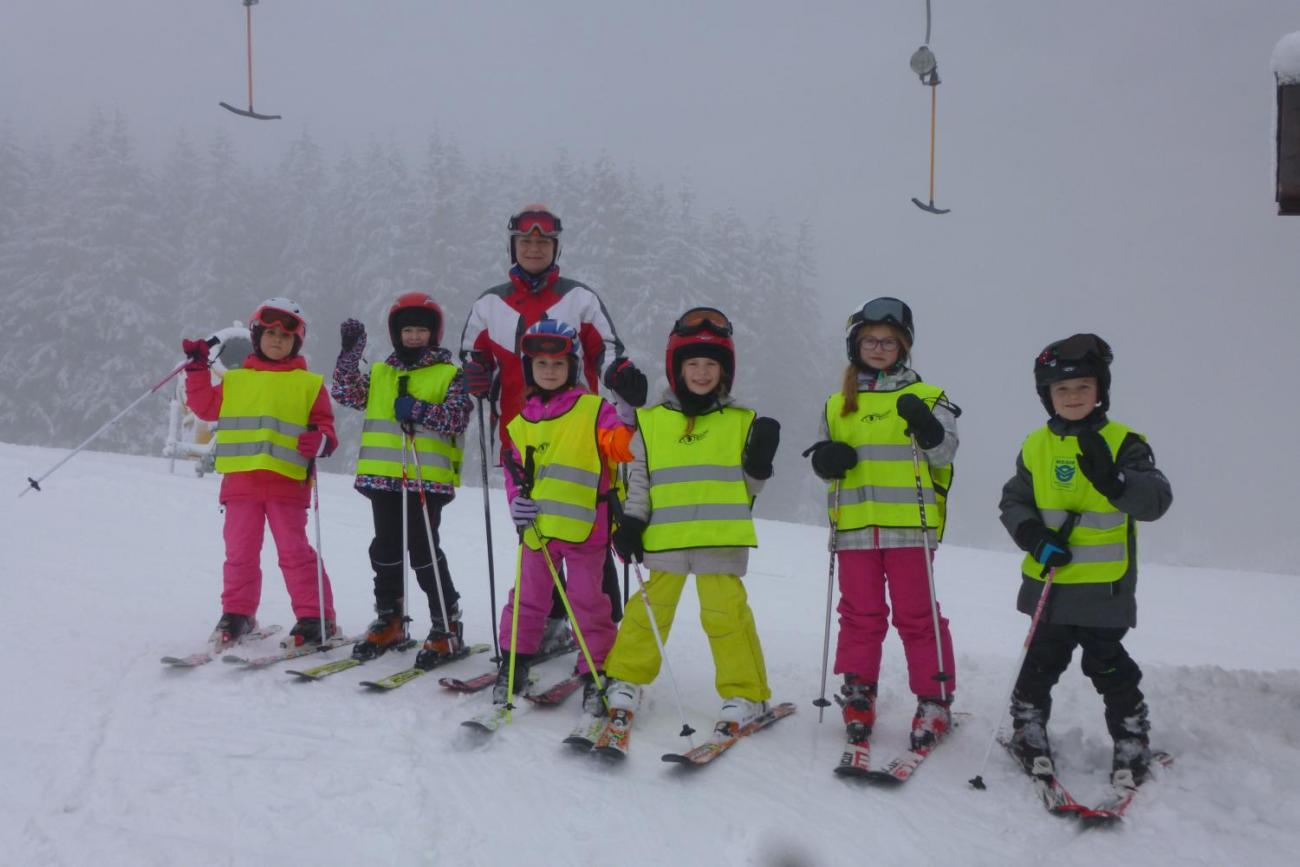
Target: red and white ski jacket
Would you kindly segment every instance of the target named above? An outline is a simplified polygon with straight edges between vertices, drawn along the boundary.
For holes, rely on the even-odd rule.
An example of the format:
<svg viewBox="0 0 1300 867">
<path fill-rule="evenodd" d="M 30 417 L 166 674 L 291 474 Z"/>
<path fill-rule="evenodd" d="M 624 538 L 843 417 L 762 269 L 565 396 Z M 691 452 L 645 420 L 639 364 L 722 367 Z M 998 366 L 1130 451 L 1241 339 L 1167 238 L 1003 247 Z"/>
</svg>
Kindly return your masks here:
<svg viewBox="0 0 1300 867">
<path fill-rule="evenodd" d="M 460 352 L 462 362 L 475 355 L 496 369 L 500 391 L 498 407 L 500 440 L 504 447 L 510 442 L 505 427 L 522 409 L 525 383 L 518 353 L 520 339 L 526 330 L 544 317 L 564 322 L 579 330 L 586 387 L 597 394 L 603 370 L 623 353 L 623 346 L 605 306 L 593 290 L 578 281 L 560 277 L 558 269 L 554 267 L 535 290 L 514 268 L 511 272 L 511 281 L 488 289 L 473 304 L 462 333 Z"/>
</svg>

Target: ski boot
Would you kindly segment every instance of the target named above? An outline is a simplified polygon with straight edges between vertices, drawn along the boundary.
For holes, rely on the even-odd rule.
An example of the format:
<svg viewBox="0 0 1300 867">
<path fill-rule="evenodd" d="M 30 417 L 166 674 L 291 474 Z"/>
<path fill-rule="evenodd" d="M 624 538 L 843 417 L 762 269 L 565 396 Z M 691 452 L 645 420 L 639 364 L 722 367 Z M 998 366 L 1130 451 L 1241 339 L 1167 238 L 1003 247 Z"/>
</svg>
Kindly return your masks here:
<svg viewBox="0 0 1300 867">
<path fill-rule="evenodd" d="M 352 658 L 362 661 L 369 661 L 382 655 L 390 649 L 400 646 L 407 641 L 404 617 L 400 608 L 378 610 L 376 619 L 369 625 L 364 639 L 353 646 Z"/>
<path fill-rule="evenodd" d="M 598 686 L 591 672 L 582 674 L 583 686 L 582 711 L 586 715 L 594 717 L 603 717 L 606 713 L 606 703 L 604 699 L 605 692 Z M 601 684 L 609 684 L 601 672 Z"/>
<path fill-rule="evenodd" d="M 769 710 L 768 701 L 755 701 L 740 697 L 732 697 L 724 700 L 718 716 L 718 722 L 723 723 L 733 723 L 742 728 L 755 720 Z"/>
<path fill-rule="evenodd" d="M 946 701 L 931 697 L 923 697 L 918 699 L 918 706 L 912 722 L 910 738 L 910 748 L 914 751 L 933 748 L 947 734 L 951 727 L 950 698 Z"/>
<path fill-rule="evenodd" d="M 563 651 L 572 646 L 574 640 L 568 620 L 566 616 L 548 618 L 545 623 L 543 634 L 538 651 L 538 655 L 551 655 Z"/>
<path fill-rule="evenodd" d="M 622 710 L 634 712 L 638 710 L 642 695 L 642 685 L 620 680 L 611 680 L 606 683 L 605 695 L 608 701 L 609 711 Z"/>
<path fill-rule="evenodd" d="M 463 649 L 463 627 L 459 608 L 454 605 L 448 610 L 449 626 L 442 623 L 440 614 L 434 615 L 431 629 L 415 660 L 415 667 L 427 670 L 431 669 L 439 662 L 455 655 Z"/>
<path fill-rule="evenodd" d="M 1131 715 L 1112 721 L 1107 719 L 1114 743 L 1112 771 L 1112 781 L 1114 785 L 1129 788 L 1137 788 L 1149 778 L 1152 759 L 1148 734 L 1150 727 L 1146 702 L 1140 702 Z"/>
<path fill-rule="evenodd" d="M 218 649 L 224 649 L 234 644 L 244 635 L 254 631 L 257 627 L 256 620 L 253 616 L 224 612 L 209 639 L 209 643 Z"/>
<path fill-rule="evenodd" d="M 844 683 L 835 699 L 842 707 L 842 714 L 846 729 L 847 741 L 854 743 L 862 743 L 869 740 L 875 721 L 875 706 L 877 694 L 877 684 L 864 682 L 855 674 L 846 674 Z"/>
<path fill-rule="evenodd" d="M 510 654 L 507 648 L 503 647 L 501 660 L 496 681 L 493 687 L 493 705 L 504 705 L 509 704 L 511 699 L 509 687 L 510 671 Z M 516 654 L 514 682 L 514 692 L 517 696 L 527 689 L 529 672 L 532 654 L 521 654 Z"/>
<path fill-rule="evenodd" d="M 333 620 L 326 621 L 325 630 L 321 629 L 321 620 L 317 617 L 299 619 L 282 645 L 287 648 L 307 646 L 320 646 L 331 638 L 338 636 L 342 632 Z"/>
<path fill-rule="evenodd" d="M 1011 709 L 1013 724 L 1013 731 L 1009 743 L 1009 748 L 1026 772 L 1032 775 L 1046 773 L 1054 773 L 1050 745 L 1046 729 L 1048 714 L 1045 710 L 1018 698 L 1013 698 Z"/>
</svg>

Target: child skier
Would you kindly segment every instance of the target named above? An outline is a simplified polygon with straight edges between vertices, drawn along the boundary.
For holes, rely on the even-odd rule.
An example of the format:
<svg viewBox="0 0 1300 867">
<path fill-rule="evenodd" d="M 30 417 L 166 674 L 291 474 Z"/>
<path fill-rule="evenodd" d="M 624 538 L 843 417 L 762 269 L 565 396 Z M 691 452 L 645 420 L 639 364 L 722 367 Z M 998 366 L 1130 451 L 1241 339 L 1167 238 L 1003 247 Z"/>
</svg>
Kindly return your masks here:
<svg viewBox="0 0 1300 867">
<path fill-rule="evenodd" d="M 869 301 L 848 319 L 846 341 L 848 361 L 840 391 L 828 398 L 821 419 L 822 440 L 810 449 L 813 471 L 832 484 L 828 504 L 835 533 L 833 547 L 839 568 L 839 627 L 834 672 L 845 676 L 838 699 L 850 742 L 866 746 L 875 720 L 878 674 L 892 604 L 893 622 L 903 643 L 911 690 L 918 700 L 910 737 L 912 750 L 934 746 L 951 727 L 950 706 L 956 686 L 953 648 L 947 620 L 940 615 L 932 584 L 932 555 L 944 531 L 947 495 L 958 445 L 956 419 L 960 413 L 939 387 L 924 382 L 908 365 L 914 340 L 913 316 L 908 304 L 889 296 Z"/>
<path fill-rule="evenodd" d="M 1142 435 L 1107 418 L 1113 353 L 1105 341 L 1093 334 L 1078 334 L 1051 344 L 1037 356 L 1034 367 L 1036 389 L 1050 419 L 1027 437 L 1017 458 L 1015 476 L 1004 485 L 1000 506 L 1002 523 L 1026 555 L 1017 609 L 1029 615 L 1035 610 L 1048 569 L 1056 570 L 1049 596 L 1012 694 L 1013 751 L 1031 773 L 1037 759 L 1051 761 L 1046 729 L 1051 710 L 1051 690 L 1069 664 L 1075 646 L 1082 647 L 1082 668 L 1104 700 L 1107 727 L 1114 742 L 1113 778 L 1117 785 L 1136 786 L 1147 778 L 1150 762 L 1148 709 L 1139 686 L 1142 673 L 1121 644 L 1124 634 L 1136 624 L 1136 522 L 1160 519 L 1173 501 L 1169 481 L 1155 466 L 1153 453 Z M 1060 531 L 1072 514 L 1069 533 Z"/>
<path fill-rule="evenodd" d="M 432 626 L 416 661 L 417 667 L 430 668 L 441 658 L 454 655 L 464 646 L 459 600 L 438 535 L 442 510 L 454 497 L 462 461 L 461 438 L 474 406 L 449 350 L 441 346 L 445 322 L 442 309 L 426 293 L 412 292 L 399 296 L 388 311 L 388 330 L 394 353 L 364 374 L 359 367 L 366 343 L 365 325 L 352 318 L 341 324 L 342 350 L 334 370 L 331 394 L 341 405 L 366 412 L 354 487 L 370 501 L 375 531 L 368 553 L 374 571 L 375 618 L 363 640 L 353 646 L 354 658 L 370 660 L 407 641 L 407 609 L 404 597 L 403 535 L 418 584 L 427 596 Z M 409 457 L 408 445 L 419 454 Z M 428 549 L 431 534 L 435 553 Z"/>
<path fill-rule="evenodd" d="M 659 405 L 638 411 L 624 514 L 612 542 L 624 560 L 646 561 L 651 573 L 645 587 L 661 638 L 667 638 L 687 575 L 695 573 L 703 628 L 708 636 L 716 671 L 716 688 L 723 701 L 718 721 L 744 725 L 767 711 L 771 695 L 761 648 L 742 578 L 747 571 L 748 549 L 758 544 L 751 514 L 752 501 L 772 473 L 772 464 L 779 442 L 779 424 L 735 403 L 730 393 L 735 381 L 735 356 L 731 321 L 717 309 L 701 307 L 687 311 L 675 323 L 666 348 L 666 369 L 669 387 Z M 640 591 L 627 605 L 622 627 L 607 660 L 609 710 L 636 711 L 643 688 L 657 677 L 662 660 Z"/>
<path fill-rule="evenodd" d="M 186 367 L 186 403 L 199 419 L 218 422 L 215 449 L 215 469 L 223 475 L 219 498 L 225 512 L 224 532 L 226 557 L 223 568 L 222 616 L 210 640 L 220 649 L 255 629 L 261 590 L 260 556 L 265 524 L 269 523 L 296 620 L 286 645 L 316 645 L 337 634 L 329 577 L 323 577 L 325 624 L 318 592 L 317 554 L 308 543 L 306 525 L 310 494 L 309 470 L 314 459 L 328 455 L 337 446 L 332 409 L 320 374 L 311 373 L 300 353 L 308 328 L 299 304 L 278 296 L 262 303 L 252 315 L 249 331 L 254 351 L 214 387 L 209 370 L 208 345 L 204 340 L 185 340 L 181 346 L 191 361 Z"/>
<path fill-rule="evenodd" d="M 601 588 L 608 545 L 608 507 L 614 463 L 629 461 L 631 408 L 616 397 L 614 405 L 578 385 L 581 351 L 577 329 L 559 320 L 543 319 L 525 331 L 519 346 L 526 386 L 522 411 L 508 424 L 509 442 L 506 483 L 512 519 L 523 535 L 518 598 L 512 589 L 500 619 L 501 663 L 492 701 L 499 706 L 508 703 L 512 646 L 515 660 L 514 690 L 523 692 L 531 659 L 540 649 L 554 582 L 542 545 L 557 570 L 563 565 L 567 575 L 566 590 L 577 626 L 598 671 L 604 662 L 616 632 L 610 599 Z M 583 713 L 604 714 L 599 688 L 584 654 L 579 654 L 577 669 L 584 677 Z M 516 476 L 526 476 L 526 469 L 532 469 L 527 495 Z M 515 602 L 518 606 L 517 636 L 511 633 Z"/>
</svg>

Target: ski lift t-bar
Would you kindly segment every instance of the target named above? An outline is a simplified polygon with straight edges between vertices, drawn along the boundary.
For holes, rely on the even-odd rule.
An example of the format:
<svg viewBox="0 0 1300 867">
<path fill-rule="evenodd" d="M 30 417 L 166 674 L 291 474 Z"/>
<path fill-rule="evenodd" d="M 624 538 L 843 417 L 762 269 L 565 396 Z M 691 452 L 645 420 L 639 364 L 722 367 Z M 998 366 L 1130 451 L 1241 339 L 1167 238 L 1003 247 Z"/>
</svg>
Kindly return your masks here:
<svg viewBox="0 0 1300 867">
<path fill-rule="evenodd" d="M 251 23 L 252 6 L 257 4 L 260 0 L 243 0 L 243 4 L 246 8 L 247 60 L 248 110 L 241 109 L 224 102 L 219 102 L 220 106 L 238 115 L 259 120 L 268 120 L 281 119 L 282 115 L 269 115 L 257 113 L 254 109 L 253 104 L 252 21 Z"/>
</svg>

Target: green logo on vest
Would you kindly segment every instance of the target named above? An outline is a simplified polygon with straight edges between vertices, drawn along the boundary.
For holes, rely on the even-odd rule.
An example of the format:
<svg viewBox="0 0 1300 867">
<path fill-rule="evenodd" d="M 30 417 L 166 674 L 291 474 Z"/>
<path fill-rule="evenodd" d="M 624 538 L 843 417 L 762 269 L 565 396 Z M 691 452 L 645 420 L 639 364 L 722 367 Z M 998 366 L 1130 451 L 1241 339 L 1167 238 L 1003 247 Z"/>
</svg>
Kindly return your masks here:
<svg viewBox="0 0 1300 867">
<path fill-rule="evenodd" d="M 872 423 L 883 420 L 892 414 L 888 412 L 882 413 L 869 413 L 860 417 L 861 421 L 869 423 Z"/>
<path fill-rule="evenodd" d="M 705 431 L 697 433 L 693 432 L 684 434 L 678 440 L 679 444 L 686 445 L 692 445 L 703 440 L 707 435 L 709 431 Z"/>
<path fill-rule="evenodd" d="M 1054 467 L 1054 487 L 1061 489 L 1073 489 L 1075 486 L 1074 482 L 1077 470 L 1074 460 L 1063 458 L 1057 458 Z"/>
</svg>

